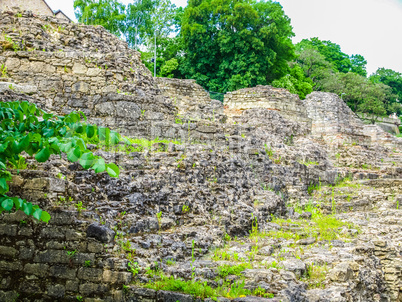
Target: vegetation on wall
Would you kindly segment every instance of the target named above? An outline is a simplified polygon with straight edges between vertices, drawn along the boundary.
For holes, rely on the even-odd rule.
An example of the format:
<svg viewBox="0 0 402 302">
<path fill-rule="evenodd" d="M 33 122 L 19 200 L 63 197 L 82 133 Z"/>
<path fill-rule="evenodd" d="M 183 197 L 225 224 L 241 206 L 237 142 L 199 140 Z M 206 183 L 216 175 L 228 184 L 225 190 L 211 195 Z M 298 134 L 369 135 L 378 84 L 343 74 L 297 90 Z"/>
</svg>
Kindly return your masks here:
<svg viewBox="0 0 402 302">
<path fill-rule="evenodd" d="M 84 169 L 92 169 L 97 173 L 106 171 L 111 177 L 119 177 L 119 168 L 113 163 L 106 164 L 104 159 L 95 155 L 86 148 L 86 141 L 93 139 L 100 140 L 110 144 L 117 144 L 121 139 L 119 134 L 107 128 L 99 127 L 80 122 L 84 113 L 73 112 L 62 117 L 47 113 L 40 109 L 34 104 L 25 101 L 23 102 L 0 102 L 0 109 L 0 212 L 21 210 L 26 214 L 43 221 L 48 222 L 50 218 L 49 214 L 30 202 L 20 198 L 8 196 L 9 187 L 7 183 L 12 179 L 12 175 L 7 169 L 8 164 L 17 169 L 21 164 L 22 154 L 33 157 L 39 162 L 46 162 L 52 154 L 66 153 L 68 161 L 79 163 Z"/>
</svg>

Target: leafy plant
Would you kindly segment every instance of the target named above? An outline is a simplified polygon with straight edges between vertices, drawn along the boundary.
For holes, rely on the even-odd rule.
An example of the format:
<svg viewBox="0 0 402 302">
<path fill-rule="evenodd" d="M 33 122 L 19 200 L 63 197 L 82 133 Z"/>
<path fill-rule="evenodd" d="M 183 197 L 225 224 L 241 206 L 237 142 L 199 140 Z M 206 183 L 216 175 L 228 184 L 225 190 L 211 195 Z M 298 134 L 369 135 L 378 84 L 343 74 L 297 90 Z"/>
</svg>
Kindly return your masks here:
<svg viewBox="0 0 402 302">
<path fill-rule="evenodd" d="M 78 213 L 82 213 L 80 212 L 87 209 L 83 206 L 83 204 L 81 200 L 80 202 L 79 202 L 75 204 L 74 205 L 78 212 Z"/>
<path fill-rule="evenodd" d="M 6 68 L 5 64 L 2 64 L 0 67 L 0 69 L 1 77 L 6 78 L 8 77 L 7 70 L 7 66 Z"/>
<path fill-rule="evenodd" d="M 84 169 L 94 169 L 97 174 L 105 171 L 112 177 L 119 177 L 119 169 L 114 163 L 106 164 L 103 158 L 94 155 L 86 147 L 83 137 L 87 139 L 92 138 L 96 132 L 101 140 L 109 144 L 117 144 L 120 140 L 120 135 L 110 129 L 81 123 L 81 117 L 86 118 L 83 113 L 73 112 L 63 117 L 47 113 L 40 109 L 34 104 L 25 101 L 21 102 L 0 102 L 0 119 L 1 125 L 0 130 L 0 213 L 4 211 L 21 210 L 27 215 L 46 222 L 50 221 L 50 215 L 37 206 L 18 197 L 9 197 L 6 193 L 10 190 L 7 182 L 12 179 L 11 174 L 7 169 L 7 164 L 10 163 L 17 167 L 22 151 L 35 158 L 39 162 L 46 162 L 52 154 L 66 153 L 69 161 L 74 162 L 79 162 Z"/>
<path fill-rule="evenodd" d="M 90 260 L 86 260 L 84 264 L 85 267 L 90 267 L 91 265 L 91 261 Z"/>
<path fill-rule="evenodd" d="M 132 261 L 128 262 L 128 266 L 127 271 L 131 272 L 134 275 L 132 276 L 136 276 L 138 273 L 140 268 L 139 267 L 137 262 L 130 262 Z"/>
</svg>

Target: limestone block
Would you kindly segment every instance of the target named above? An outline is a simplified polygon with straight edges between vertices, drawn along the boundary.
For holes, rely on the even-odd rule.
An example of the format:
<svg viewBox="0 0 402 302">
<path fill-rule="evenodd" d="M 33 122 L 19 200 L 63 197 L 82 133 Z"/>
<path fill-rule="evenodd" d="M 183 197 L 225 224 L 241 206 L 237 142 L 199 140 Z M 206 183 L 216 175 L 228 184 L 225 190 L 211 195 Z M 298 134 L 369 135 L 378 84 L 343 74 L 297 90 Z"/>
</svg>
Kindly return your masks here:
<svg viewBox="0 0 402 302">
<path fill-rule="evenodd" d="M 72 72 L 75 74 L 84 75 L 87 73 L 88 69 L 85 65 L 82 64 L 77 62 L 77 63 L 74 64 L 72 68 Z"/>
<path fill-rule="evenodd" d="M 75 83 L 72 87 L 72 91 L 75 92 L 77 92 L 88 93 L 91 87 L 90 86 L 88 83 L 80 81 L 80 82 Z"/>
<path fill-rule="evenodd" d="M 17 72 L 21 64 L 19 59 L 17 58 L 7 58 L 5 65 L 7 69 L 8 72 L 12 71 L 13 72 Z"/>
<path fill-rule="evenodd" d="M 329 273 L 329 278 L 333 281 L 340 282 L 344 282 L 352 278 L 353 278 L 353 271 L 350 266 L 349 263 L 345 262 L 344 262 L 337 264 Z"/>
<path fill-rule="evenodd" d="M 24 267 L 24 271 L 29 274 L 32 274 L 41 277 L 45 277 L 47 276 L 49 271 L 49 267 L 47 264 L 37 263 L 27 263 Z"/>
<path fill-rule="evenodd" d="M 64 279 L 75 280 L 76 278 L 77 273 L 77 269 L 73 268 L 69 268 L 65 266 L 59 265 L 61 264 L 55 263 L 57 264 L 51 267 L 50 268 L 49 275 L 57 278 Z"/>
<path fill-rule="evenodd" d="M 9 258 L 13 258 L 17 255 L 18 251 L 18 250 L 14 249 L 16 248 L 5 246 L 0 246 L 0 256 L 3 257 Z"/>
<path fill-rule="evenodd" d="M 93 268 L 83 267 L 78 270 L 77 278 L 88 281 L 100 282 L 102 279 L 103 273 L 102 269 L 97 268 Z"/>
</svg>

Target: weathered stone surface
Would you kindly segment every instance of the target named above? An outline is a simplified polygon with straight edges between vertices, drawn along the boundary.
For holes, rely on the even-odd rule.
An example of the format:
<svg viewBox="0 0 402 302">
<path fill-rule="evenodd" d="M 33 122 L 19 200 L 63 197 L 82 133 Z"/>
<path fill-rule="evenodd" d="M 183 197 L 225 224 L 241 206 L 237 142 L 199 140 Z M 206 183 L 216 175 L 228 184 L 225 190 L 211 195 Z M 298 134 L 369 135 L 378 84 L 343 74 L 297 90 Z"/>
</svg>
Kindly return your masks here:
<svg viewBox="0 0 402 302">
<path fill-rule="evenodd" d="M 91 237 L 96 239 L 104 243 L 112 242 L 114 240 L 115 232 L 108 228 L 104 226 L 95 223 L 88 226 L 87 233 L 87 237 Z"/>
</svg>

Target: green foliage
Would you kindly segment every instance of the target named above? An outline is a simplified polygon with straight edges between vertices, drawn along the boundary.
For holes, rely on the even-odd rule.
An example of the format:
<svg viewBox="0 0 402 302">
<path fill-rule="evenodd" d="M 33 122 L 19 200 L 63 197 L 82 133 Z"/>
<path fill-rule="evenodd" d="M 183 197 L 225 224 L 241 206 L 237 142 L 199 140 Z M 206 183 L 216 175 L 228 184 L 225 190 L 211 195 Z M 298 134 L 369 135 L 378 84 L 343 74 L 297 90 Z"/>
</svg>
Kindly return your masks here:
<svg viewBox="0 0 402 302">
<path fill-rule="evenodd" d="M 216 288 L 209 286 L 206 281 L 204 282 L 189 280 L 186 281 L 179 278 L 169 277 L 166 276 L 162 273 L 160 273 L 157 280 L 150 282 L 145 285 L 146 288 L 150 288 L 156 290 L 162 290 L 180 292 L 194 296 L 194 297 L 202 299 L 211 298 L 215 299 L 220 296 L 233 299 L 238 297 L 245 296 L 256 295 L 266 297 L 272 297 L 274 296 L 260 289 L 256 292 L 253 292 L 245 288 L 245 284 L 244 281 L 238 281 L 231 284 L 228 282 L 223 282 L 223 285 Z"/>
<path fill-rule="evenodd" d="M 132 276 L 136 276 L 138 273 L 140 268 L 139 267 L 137 262 L 128 262 L 128 266 L 127 271 L 131 272 L 134 275 Z"/>
<path fill-rule="evenodd" d="M 294 59 L 294 47 L 290 39 L 293 35 L 290 19 L 285 15 L 280 4 L 272 1 L 260 2 L 249 0 L 208 0 L 202 1 L 190 0 L 184 12 L 181 32 L 184 42 L 184 51 L 186 55 L 183 63 L 179 68 L 186 77 L 196 79 L 198 83 L 209 91 L 224 92 L 267 83 L 284 75 L 288 70 L 287 61 Z"/>
<path fill-rule="evenodd" d="M 307 49 L 313 49 L 323 56 L 327 62 L 331 65 L 333 72 L 339 72 L 344 73 L 353 72 L 360 75 L 365 77 L 367 75 L 366 68 L 367 61 L 360 55 L 354 55 L 350 56 L 342 52 L 340 45 L 337 44 L 330 41 L 322 41 L 317 38 L 312 38 L 310 39 L 304 39 L 300 42 L 296 46 L 299 52 L 301 52 Z"/>
<path fill-rule="evenodd" d="M 173 72 L 178 69 L 179 64 L 176 58 L 172 58 L 164 63 L 165 64 L 161 67 L 160 76 L 164 77 L 173 78 L 174 76 Z"/>
<path fill-rule="evenodd" d="M 102 25 L 106 29 L 117 36 L 121 36 L 125 31 L 125 26 L 124 22 L 126 18 L 125 11 L 126 8 L 123 4 L 116 0 L 75 0 L 74 3 L 75 15 L 79 22 L 89 25 Z"/>
<path fill-rule="evenodd" d="M 305 99 L 306 95 L 310 94 L 313 90 L 313 82 L 310 78 L 306 78 L 302 69 L 298 64 L 294 64 L 290 69 L 289 73 L 281 78 L 272 82 L 272 86 L 280 88 L 284 88 L 295 94 L 298 94 L 301 99 Z"/>
<path fill-rule="evenodd" d="M 239 275 L 246 269 L 248 269 L 252 268 L 251 264 L 247 263 L 241 263 L 243 264 L 235 265 L 230 265 L 226 264 L 222 265 L 217 268 L 218 272 L 218 274 L 221 278 L 225 278 L 229 275 Z"/>
<path fill-rule="evenodd" d="M 112 144 L 118 143 L 121 138 L 118 134 L 106 128 L 92 126 L 81 122 L 81 113 L 73 112 L 63 117 L 56 116 L 45 112 L 38 108 L 33 104 L 25 102 L 0 102 L 0 120 L 1 124 L 0 133 L 0 213 L 4 211 L 21 210 L 26 214 L 46 222 L 50 221 L 50 215 L 35 205 L 20 198 L 6 196 L 9 189 L 7 182 L 11 180 L 11 173 L 6 170 L 7 164 L 11 164 L 17 168 L 21 163 L 21 153 L 24 152 L 33 157 L 39 162 L 44 162 L 48 160 L 51 154 L 65 153 L 71 162 L 79 162 L 84 169 L 92 168 L 97 172 L 107 171 L 110 176 L 115 177 L 119 176 L 119 168 L 114 164 L 106 164 L 102 158 L 93 155 L 86 147 L 83 137 L 87 139 L 99 132 L 100 139 Z"/>
<path fill-rule="evenodd" d="M 393 96 L 390 101 L 390 103 L 387 111 L 390 113 L 396 112 L 398 114 L 402 114 L 402 108 L 399 101 L 398 104 L 397 100 L 402 101 L 402 73 L 394 71 L 390 69 L 379 68 L 376 72 L 369 77 L 370 81 L 374 83 L 381 83 L 391 87 Z"/>
</svg>

